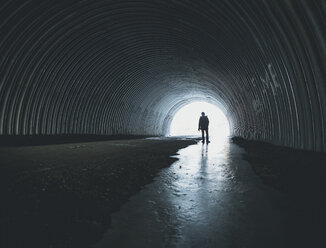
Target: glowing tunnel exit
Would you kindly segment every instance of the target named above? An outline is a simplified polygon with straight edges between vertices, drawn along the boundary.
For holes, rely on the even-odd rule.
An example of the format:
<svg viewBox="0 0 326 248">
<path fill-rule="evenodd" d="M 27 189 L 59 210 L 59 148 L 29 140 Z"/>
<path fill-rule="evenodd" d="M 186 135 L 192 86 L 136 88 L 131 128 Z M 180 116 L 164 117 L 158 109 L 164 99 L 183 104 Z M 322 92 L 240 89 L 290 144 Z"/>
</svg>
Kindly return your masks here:
<svg viewBox="0 0 326 248">
<path fill-rule="evenodd" d="M 230 132 L 229 123 L 226 116 L 221 109 L 217 106 L 213 104 L 206 102 L 193 102 L 181 108 L 175 115 L 171 123 L 170 128 L 170 135 L 173 136 L 196 135 L 201 135 L 201 133 L 198 129 L 198 124 L 201 113 L 205 111 L 205 115 L 209 117 L 209 129 L 210 137 L 227 137 Z"/>
</svg>

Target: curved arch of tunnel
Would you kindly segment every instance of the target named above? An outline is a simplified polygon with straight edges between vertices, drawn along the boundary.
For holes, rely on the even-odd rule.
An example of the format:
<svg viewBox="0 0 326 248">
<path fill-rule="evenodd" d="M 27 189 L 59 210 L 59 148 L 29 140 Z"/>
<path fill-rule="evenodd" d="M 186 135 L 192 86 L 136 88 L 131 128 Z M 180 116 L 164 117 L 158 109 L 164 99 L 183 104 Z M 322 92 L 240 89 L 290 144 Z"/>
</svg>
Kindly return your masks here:
<svg viewBox="0 0 326 248">
<path fill-rule="evenodd" d="M 326 6 L 322 0 L 282 1 L 265 1 L 251 0 L 244 2 L 224 0 L 203 2 L 199 1 L 151 0 L 129 1 L 84 1 L 74 0 L 42 1 L 32 0 L 27 2 L 11 1 L 0 4 L 0 134 L 18 135 L 61 134 L 131 134 L 162 135 L 166 134 L 173 116 L 178 109 L 191 101 L 203 99 L 209 102 L 217 102 L 230 121 L 232 134 L 245 138 L 265 141 L 280 145 L 326 152 L 326 134 L 325 130 L 326 116 L 326 54 L 326 26 L 325 22 Z"/>
</svg>

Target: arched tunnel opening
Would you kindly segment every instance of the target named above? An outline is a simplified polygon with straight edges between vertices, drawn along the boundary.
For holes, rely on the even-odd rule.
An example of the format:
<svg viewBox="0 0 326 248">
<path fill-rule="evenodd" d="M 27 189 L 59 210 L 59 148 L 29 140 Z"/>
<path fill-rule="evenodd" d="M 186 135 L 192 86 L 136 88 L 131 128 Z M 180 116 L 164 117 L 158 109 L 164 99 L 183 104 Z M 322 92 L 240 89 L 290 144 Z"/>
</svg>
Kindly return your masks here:
<svg viewBox="0 0 326 248">
<path fill-rule="evenodd" d="M 175 113 L 171 122 L 168 134 L 172 136 L 190 136 L 199 137 L 201 134 L 197 131 L 199 131 L 199 117 L 203 112 L 208 118 L 210 126 L 209 133 L 210 137 L 214 137 L 216 139 L 220 139 L 225 140 L 225 138 L 229 136 L 230 133 L 229 122 L 225 114 L 218 106 L 218 102 L 214 104 L 202 101 L 195 101 L 187 104 L 183 106 Z"/>
<path fill-rule="evenodd" d="M 147 246 L 151 243 L 166 247 L 258 247 L 309 247 L 325 247 L 324 232 L 326 201 L 325 169 L 326 161 L 326 2 L 322 0 L 134 0 L 28 0 L 11 0 L 0 2 L 0 193 L 5 201 L 0 207 L 0 247 L 92 247 L 106 247 L 109 242 L 117 247 Z M 181 110 L 195 102 L 212 104 L 220 109 L 208 114 L 210 122 L 209 131 L 224 130 L 223 144 L 218 145 L 222 134 L 213 136 L 210 145 L 198 143 L 198 120 L 201 112 L 210 112 L 193 108 L 194 125 L 184 116 L 180 117 L 181 129 L 175 123 Z M 152 219 L 143 222 L 132 218 L 137 215 L 136 206 L 141 206 Z M 134 223 L 143 223 L 149 227 L 143 234 L 132 228 Z M 195 219 L 203 232 L 197 232 L 191 221 Z M 156 182 L 161 182 L 165 188 L 155 188 Z M 142 192 L 143 186 L 148 194 L 146 199 Z M 133 231 L 124 230 L 123 223 Z M 158 238 L 161 232 L 166 239 Z M 302 202 L 302 194 L 308 197 Z M 266 220 L 263 224 L 258 216 Z M 277 206 L 285 206 L 282 211 Z"/>
</svg>

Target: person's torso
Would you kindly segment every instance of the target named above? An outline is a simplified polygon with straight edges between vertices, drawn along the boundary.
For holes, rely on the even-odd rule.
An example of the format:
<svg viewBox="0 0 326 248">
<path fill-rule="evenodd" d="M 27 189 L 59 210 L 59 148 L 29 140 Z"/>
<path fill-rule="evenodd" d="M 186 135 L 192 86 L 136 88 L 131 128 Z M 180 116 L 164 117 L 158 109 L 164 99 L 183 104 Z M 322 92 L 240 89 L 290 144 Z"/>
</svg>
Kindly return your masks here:
<svg viewBox="0 0 326 248">
<path fill-rule="evenodd" d="M 201 116 L 200 119 L 200 124 L 202 128 L 207 128 L 208 126 L 208 120 L 207 116 Z"/>
</svg>

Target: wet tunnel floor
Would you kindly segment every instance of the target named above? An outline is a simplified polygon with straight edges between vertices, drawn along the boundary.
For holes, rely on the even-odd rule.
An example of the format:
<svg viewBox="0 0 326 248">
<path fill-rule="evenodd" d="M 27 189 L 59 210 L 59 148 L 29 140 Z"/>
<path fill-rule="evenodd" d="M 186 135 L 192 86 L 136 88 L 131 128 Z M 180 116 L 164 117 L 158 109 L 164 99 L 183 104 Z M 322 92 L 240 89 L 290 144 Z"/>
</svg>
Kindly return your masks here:
<svg viewBox="0 0 326 248">
<path fill-rule="evenodd" d="M 242 159 L 243 149 L 227 140 L 214 140 L 208 145 L 199 143 L 180 150 L 177 161 L 170 167 L 162 170 L 152 183 L 144 187 L 141 192 L 134 196 L 116 213 L 112 217 L 112 225 L 103 238 L 94 248 L 107 247 L 282 247 L 285 233 L 283 222 L 284 217 L 281 204 L 284 200 L 279 192 L 262 184 L 260 180 L 254 173 L 250 165 Z"/>
<path fill-rule="evenodd" d="M 326 227 L 326 180 L 326 155 L 241 140 L 237 142 L 245 150 L 228 139 L 214 138 L 209 145 L 197 143 L 192 139 L 176 138 L 152 138 L 150 139 L 116 140 L 70 144 L 61 144 L 41 146 L 0 147 L 0 194 L 2 198 L 0 206 L 0 247 L 53 247 L 76 247 L 81 248 L 100 247 L 325 247 Z M 172 157 L 179 149 L 179 154 Z"/>
</svg>

